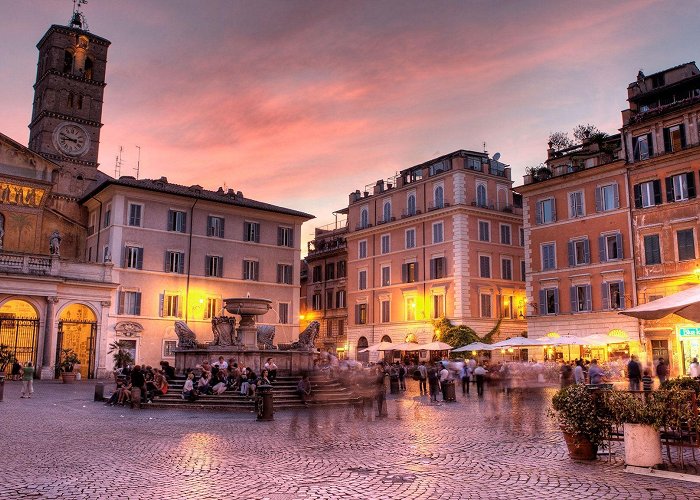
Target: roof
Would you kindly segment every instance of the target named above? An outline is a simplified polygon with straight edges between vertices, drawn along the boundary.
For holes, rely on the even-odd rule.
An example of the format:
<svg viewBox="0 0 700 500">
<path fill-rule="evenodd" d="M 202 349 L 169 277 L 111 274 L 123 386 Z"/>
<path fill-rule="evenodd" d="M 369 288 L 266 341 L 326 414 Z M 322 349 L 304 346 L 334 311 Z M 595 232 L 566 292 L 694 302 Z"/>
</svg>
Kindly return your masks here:
<svg viewBox="0 0 700 500">
<path fill-rule="evenodd" d="M 217 191 L 208 190 L 197 185 L 187 186 L 171 183 L 164 177 L 157 179 L 136 179 L 130 176 L 123 176 L 118 179 L 107 179 L 79 200 L 81 204 L 112 185 L 126 187 L 202 200 L 229 205 L 277 213 L 303 218 L 307 220 L 315 218 L 313 215 L 306 213 L 266 203 L 244 197 L 240 191 L 236 193 L 231 189 L 225 191 L 221 188 Z"/>
<path fill-rule="evenodd" d="M 76 27 L 59 25 L 53 24 L 47 31 L 35 47 L 40 48 L 45 41 L 46 38 L 54 32 L 57 32 L 65 34 L 75 34 L 84 35 L 88 37 L 92 43 L 95 43 L 106 46 L 112 45 L 110 41 L 102 37 L 96 35 L 90 32 Z"/>
<path fill-rule="evenodd" d="M 647 75 L 643 75 L 644 79 L 652 78 L 662 74 L 691 65 L 696 65 L 696 61 L 688 61 L 690 62 L 680 64 L 676 66 L 669 68 Z M 635 81 L 630 83 L 627 88 L 629 88 L 637 84 L 639 80 L 635 80 Z"/>
<path fill-rule="evenodd" d="M 456 151 L 440 156 L 405 169 L 400 170 L 402 174 L 413 170 L 417 168 L 425 167 L 430 165 L 447 159 L 451 159 L 455 157 L 465 157 L 471 155 L 488 158 L 488 154 L 486 153 L 460 149 Z"/>
</svg>

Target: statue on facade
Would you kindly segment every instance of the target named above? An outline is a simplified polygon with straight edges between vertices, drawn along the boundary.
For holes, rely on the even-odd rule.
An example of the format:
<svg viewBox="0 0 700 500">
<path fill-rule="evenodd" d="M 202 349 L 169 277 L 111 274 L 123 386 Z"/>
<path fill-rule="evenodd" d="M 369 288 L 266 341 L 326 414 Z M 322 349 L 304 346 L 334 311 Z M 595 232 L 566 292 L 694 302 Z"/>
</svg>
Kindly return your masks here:
<svg viewBox="0 0 700 500">
<path fill-rule="evenodd" d="M 290 349 L 310 350 L 315 348 L 315 340 L 319 333 L 320 327 L 320 323 L 317 321 L 312 321 L 305 330 L 301 332 L 299 336 L 299 340 L 291 344 Z"/>
<path fill-rule="evenodd" d="M 189 328 L 185 322 L 181 321 L 176 321 L 174 327 L 175 327 L 175 331 L 178 337 L 178 347 L 184 349 L 197 348 L 196 334 Z"/>
<path fill-rule="evenodd" d="M 275 326 L 271 325 L 257 325 L 257 342 L 260 347 L 261 344 L 263 349 L 274 349 L 278 348 L 274 344 Z"/>
<path fill-rule="evenodd" d="M 49 241 L 49 250 L 51 255 L 60 256 L 60 248 L 61 238 L 60 234 L 58 230 L 54 230 L 50 236 Z"/>
<path fill-rule="evenodd" d="M 235 332 L 236 319 L 233 317 L 220 316 L 212 318 L 212 331 L 214 335 L 214 339 L 211 345 L 220 346 L 230 346 L 238 344 Z"/>
</svg>

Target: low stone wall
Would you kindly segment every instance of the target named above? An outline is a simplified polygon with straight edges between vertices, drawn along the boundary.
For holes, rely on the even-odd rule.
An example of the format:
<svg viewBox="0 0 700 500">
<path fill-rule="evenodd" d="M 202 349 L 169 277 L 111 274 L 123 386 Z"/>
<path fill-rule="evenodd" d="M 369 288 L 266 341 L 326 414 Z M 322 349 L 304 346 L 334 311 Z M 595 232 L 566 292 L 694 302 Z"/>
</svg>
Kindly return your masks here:
<svg viewBox="0 0 700 500">
<path fill-rule="evenodd" d="M 177 374 L 184 374 L 188 369 L 192 369 L 206 360 L 212 363 L 218 360 L 219 356 L 223 356 L 226 361 L 232 358 L 239 363 L 252 368 L 258 375 L 268 358 L 272 358 L 278 369 L 278 374 L 298 375 L 312 369 L 314 361 L 320 354 L 316 351 L 298 351 L 262 350 L 243 350 L 226 347 L 212 347 L 207 348 L 181 349 L 175 349 L 175 369 Z"/>
</svg>

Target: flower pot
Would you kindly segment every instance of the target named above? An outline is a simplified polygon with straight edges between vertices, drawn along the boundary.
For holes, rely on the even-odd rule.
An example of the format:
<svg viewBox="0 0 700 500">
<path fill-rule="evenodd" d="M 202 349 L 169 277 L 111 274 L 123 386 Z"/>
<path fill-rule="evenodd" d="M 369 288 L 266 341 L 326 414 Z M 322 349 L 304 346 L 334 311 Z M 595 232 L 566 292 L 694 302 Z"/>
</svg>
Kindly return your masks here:
<svg viewBox="0 0 700 500">
<path fill-rule="evenodd" d="M 565 441 L 571 458 L 577 460 L 595 460 L 597 457 L 597 446 L 595 446 L 586 438 L 578 434 L 571 434 L 563 431 Z"/>
<path fill-rule="evenodd" d="M 64 384 L 70 384 L 75 383 L 76 377 L 76 373 L 74 372 L 62 372 L 62 380 Z"/>
<path fill-rule="evenodd" d="M 625 462 L 627 465 L 643 467 L 652 467 L 662 463 L 662 458 L 660 432 L 649 425 L 624 423 L 624 438 Z"/>
</svg>

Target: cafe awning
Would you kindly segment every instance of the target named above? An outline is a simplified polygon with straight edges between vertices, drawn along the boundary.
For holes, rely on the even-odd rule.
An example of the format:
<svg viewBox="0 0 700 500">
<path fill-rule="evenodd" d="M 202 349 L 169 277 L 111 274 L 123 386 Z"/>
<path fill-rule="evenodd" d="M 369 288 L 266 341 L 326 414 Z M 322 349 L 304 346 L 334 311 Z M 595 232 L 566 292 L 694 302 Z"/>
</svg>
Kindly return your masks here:
<svg viewBox="0 0 700 500">
<path fill-rule="evenodd" d="M 630 309 L 620 311 L 620 314 L 626 315 L 645 320 L 651 320 L 660 319 L 671 314 L 675 314 L 696 323 L 700 323 L 700 286 L 695 286 L 691 288 L 635 307 Z"/>
</svg>

